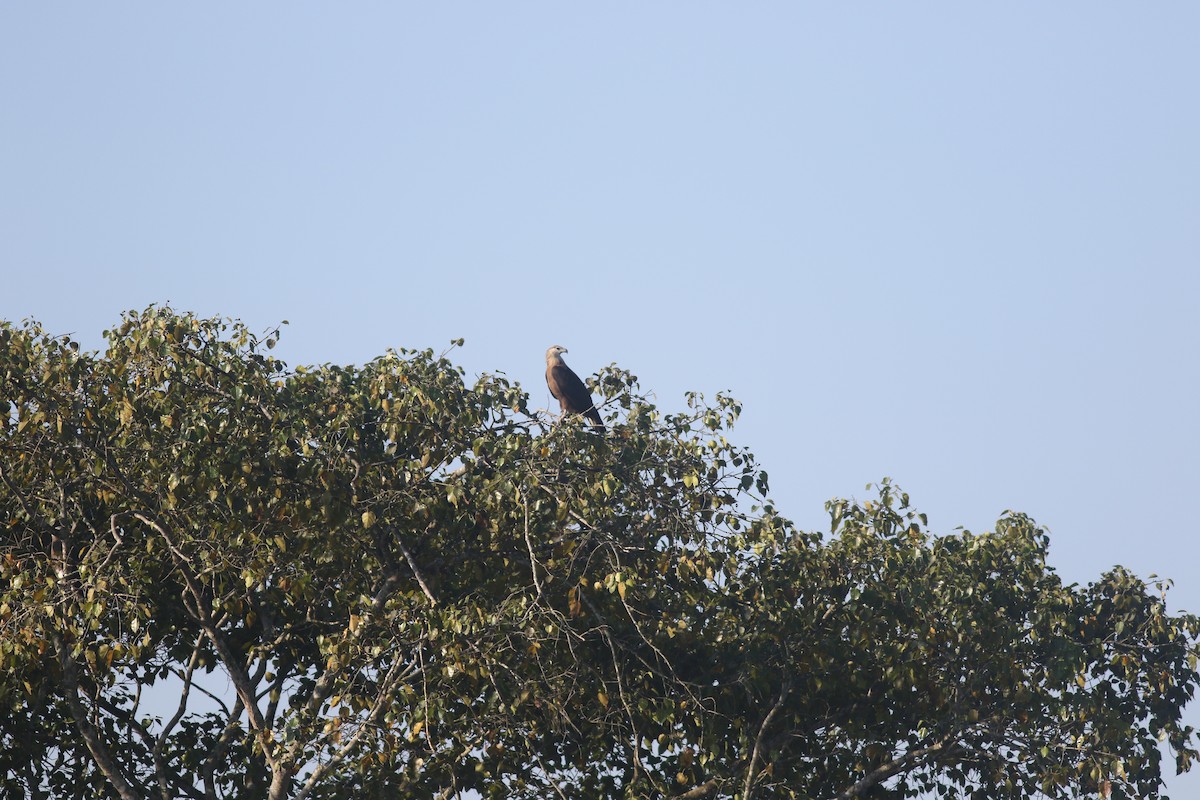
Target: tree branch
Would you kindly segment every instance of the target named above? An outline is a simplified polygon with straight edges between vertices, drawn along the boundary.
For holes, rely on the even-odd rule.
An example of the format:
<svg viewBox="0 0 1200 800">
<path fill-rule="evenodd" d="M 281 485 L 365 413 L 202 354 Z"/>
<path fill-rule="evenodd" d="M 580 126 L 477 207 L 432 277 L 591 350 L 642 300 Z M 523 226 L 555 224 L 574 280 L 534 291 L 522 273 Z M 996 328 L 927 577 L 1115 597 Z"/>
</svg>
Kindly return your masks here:
<svg viewBox="0 0 1200 800">
<path fill-rule="evenodd" d="M 208 753 L 202 766 L 202 775 L 205 791 L 205 797 L 209 800 L 217 800 L 215 780 L 213 775 L 217 765 L 222 759 L 233 739 L 234 733 L 237 729 L 236 722 L 241 716 L 244 709 L 240 696 L 235 702 L 233 710 L 228 713 L 225 728 Z"/>
<path fill-rule="evenodd" d="M 273 773 L 278 774 L 281 766 L 273 751 L 271 734 L 256 703 L 256 696 L 250 676 L 242 665 L 222 632 L 214 621 L 205 601 L 203 592 L 197 577 L 190 566 L 190 561 L 161 524 L 141 513 L 135 512 L 134 517 L 160 534 L 175 557 L 192 599 L 198 621 L 214 645 L 246 710 L 251 726 L 254 730 L 264 757 Z"/>
<path fill-rule="evenodd" d="M 881 765 L 870 772 L 860 780 L 837 795 L 835 800 L 851 800 L 860 796 L 873 786 L 899 773 L 918 765 L 946 748 L 946 746 L 956 738 L 958 732 L 950 732 L 929 746 L 908 752 L 899 758 Z"/>
<path fill-rule="evenodd" d="M 716 779 L 710 779 L 710 780 L 676 796 L 676 800 L 698 800 L 715 794 L 718 788 L 718 783 Z"/>
<path fill-rule="evenodd" d="M 164 748 L 171 732 L 186 712 L 189 697 L 192 684 L 192 676 L 199 659 L 200 649 L 206 634 L 202 631 L 197 638 L 182 679 L 183 685 L 178 706 L 174 715 L 167 721 L 154 744 L 152 752 L 158 784 L 163 800 L 172 800 L 168 779 L 167 765 L 163 753 Z"/>
<path fill-rule="evenodd" d="M 55 646 L 61 667 L 65 698 L 70 709 L 76 725 L 93 760 L 123 800 L 142 800 L 113 758 L 99 734 L 88 718 L 88 714 L 79 698 L 79 681 L 76 665 L 65 642 L 57 633 L 51 633 L 51 639 Z"/>
<path fill-rule="evenodd" d="M 396 535 L 395 540 L 401 551 L 405 557 L 421 589 L 430 601 L 432 605 L 437 605 L 437 599 L 424 580 L 422 573 L 416 561 L 400 537 Z"/>
<path fill-rule="evenodd" d="M 400 669 L 403 663 L 401 659 L 396 658 L 381 684 L 377 695 L 370 711 L 350 740 L 326 762 L 317 766 L 301 790 L 293 800 L 306 800 L 313 792 L 321 779 L 356 749 L 366 731 L 376 724 L 388 706 L 400 677 Z M 298 753 L 304 742 L 298 740 L 293 747 Z"/>
<path fill-rule="evenodd" d="M 524 514 L 524 537 L 529 556 L 532 575 L 537 594 L 536 595 L 537 599 L 541 598 L 543 591 L 538 572 L 539 566 L 535 556 L 530 533 L 530 521 L 528 499 L 522 492 L 521 498 Z"/>
<path fill-rule="evenodd" d="M 748 766 L 743 789 L 743 800 L 750 800 L 752 790 L 757 771 L 757 764 L 759 760 L 764 736 L 769 726 L 782 707 L 790 691 L 790 679 L 785 678 L 781 686 L 778 698 L 763 720 L 759 728 Z"/>
</svg>

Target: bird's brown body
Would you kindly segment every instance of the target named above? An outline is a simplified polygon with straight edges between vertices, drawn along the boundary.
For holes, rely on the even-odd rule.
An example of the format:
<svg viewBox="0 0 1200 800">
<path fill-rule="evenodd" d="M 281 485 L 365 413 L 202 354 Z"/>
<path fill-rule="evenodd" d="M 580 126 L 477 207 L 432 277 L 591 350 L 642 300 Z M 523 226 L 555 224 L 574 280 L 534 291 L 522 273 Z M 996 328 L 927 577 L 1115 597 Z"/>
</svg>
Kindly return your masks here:
<svg viewBox="0 0 1200 800">
<path fill-rule="evenodd" d="M 551 393 L 559 401 L 563 414 L 580 414 L 595 428 L 603 432 L 605 427 L 592 399 L 591 395 L 583 381 L 567 366 L 560 355 L 568 351 L 558 344 L 549 348 L 546 353 L 546 380 Z"/>
</svg>

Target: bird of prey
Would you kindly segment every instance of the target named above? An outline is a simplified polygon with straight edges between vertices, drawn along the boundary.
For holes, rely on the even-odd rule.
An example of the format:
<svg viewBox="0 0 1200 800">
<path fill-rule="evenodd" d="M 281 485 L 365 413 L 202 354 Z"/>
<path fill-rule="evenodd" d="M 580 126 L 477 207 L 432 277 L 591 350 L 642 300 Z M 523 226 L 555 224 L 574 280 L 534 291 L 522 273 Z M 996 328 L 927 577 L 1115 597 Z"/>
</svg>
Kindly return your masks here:
<svg viewBox="0 0 1200 800">
<path fill-rule="evenodd" d="M 560 355 L 568 350 L 560 345 L 553 345 L 546 352 L 546 380 L 551 393 L 560 403 L 563 414 L 582 414 L 593 427 L 604 433 L 605 428 L 591 395 L 584 383 L 565 363 Z"/>
</svg>

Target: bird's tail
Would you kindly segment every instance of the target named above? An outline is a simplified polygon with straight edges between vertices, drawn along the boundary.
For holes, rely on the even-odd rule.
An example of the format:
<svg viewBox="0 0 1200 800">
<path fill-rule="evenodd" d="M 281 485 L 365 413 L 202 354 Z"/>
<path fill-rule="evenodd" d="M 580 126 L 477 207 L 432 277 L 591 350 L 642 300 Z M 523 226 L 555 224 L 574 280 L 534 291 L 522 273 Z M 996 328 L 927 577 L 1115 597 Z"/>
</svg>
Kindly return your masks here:
<svg viewBox="0 0 1200 800">
<path fill-rule="evenodd" d="M 606 429 L 600 416 L 596 408 L 593 406 L 584 411 L 584 416 L 595 430 L 601 433 L 605 433 Z"/>
</svg>

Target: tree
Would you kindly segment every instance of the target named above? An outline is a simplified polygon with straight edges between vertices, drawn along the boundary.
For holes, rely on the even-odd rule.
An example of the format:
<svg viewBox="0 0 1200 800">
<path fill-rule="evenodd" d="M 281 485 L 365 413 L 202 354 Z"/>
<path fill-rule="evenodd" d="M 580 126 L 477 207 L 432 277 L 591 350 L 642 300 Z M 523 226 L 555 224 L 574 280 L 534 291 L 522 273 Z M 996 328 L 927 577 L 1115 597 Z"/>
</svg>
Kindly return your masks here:
<svg viewBox="0 0 1200 800">
<path fill-rule="evenodd" d="M 800 532 L 767 500 L 767 474 L 725 435 L 741 409 L 733 399 L 689 397 L 686 412 L 664 414 L 639 393 L 634 375 L 609 366 L 593 388 L 607 399 L 608 436 L 530 411 L 520 386 L 487 374 L 470 386 L 444 353 L 392 351 L 362 367 L 289 368 L 269 354 L 279 331 L 256 337 L 241 324 L 154 308 L 125 316 L 100 355 L 32 324 L 0 326 L 0 374 L 7 411 L 0 420 L 0 704 L 0 773 L 12 797 L 195 798 L 508 797 L 817 798 L 1158 796 L 1162 739 L 1185 770 L 1197 753 L 1180 713 L 1197 686 L 1197 617 L 1167 614 L 1160 583 L 1148 585 L 1119 567 L 1087 586 L 1065 585 L 1046 563 L 1048 536 L 1026 515 L 1007 513 L 991 533 L 932 536 L 904 493 L 885 479 L 868 502 L 830 502 L 831 534 Z"/>
</svg>

